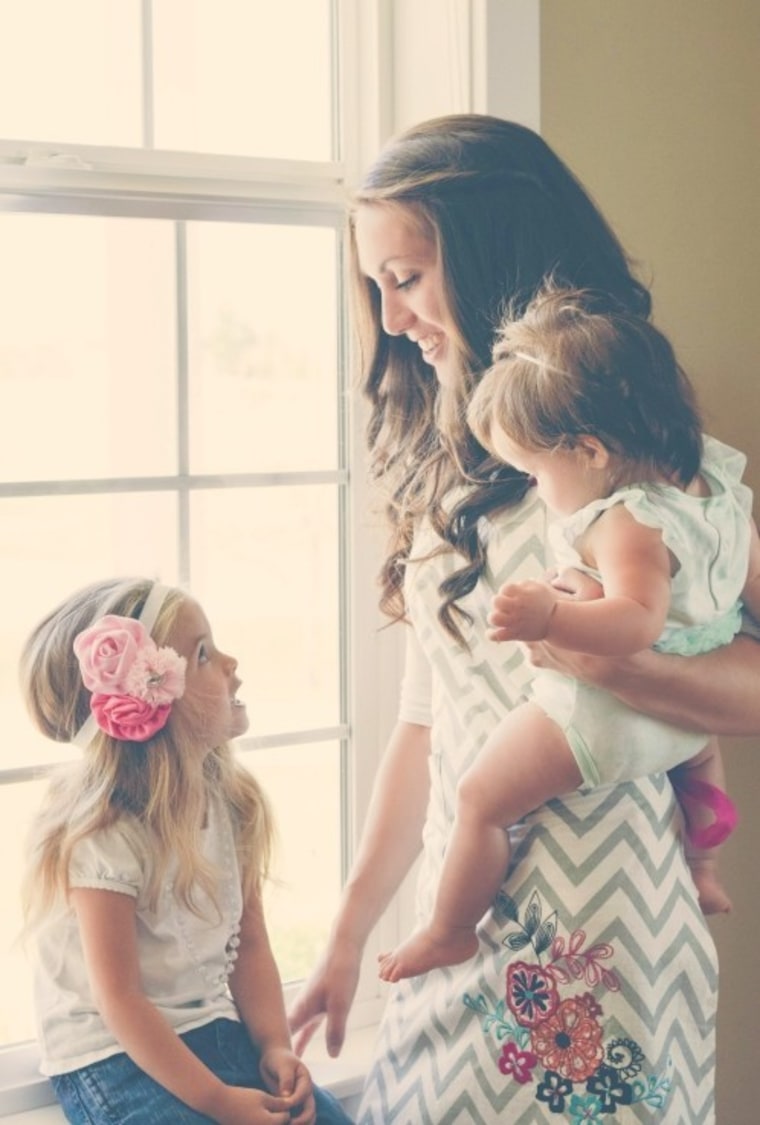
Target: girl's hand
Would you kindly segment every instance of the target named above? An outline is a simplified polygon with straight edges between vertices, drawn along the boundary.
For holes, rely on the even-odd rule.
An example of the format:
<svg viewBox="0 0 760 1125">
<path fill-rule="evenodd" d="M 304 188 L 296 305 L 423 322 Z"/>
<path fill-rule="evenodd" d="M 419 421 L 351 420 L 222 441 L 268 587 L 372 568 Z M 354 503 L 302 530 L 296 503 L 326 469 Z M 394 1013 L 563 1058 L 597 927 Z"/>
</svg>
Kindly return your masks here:
<svg viewBox="0 0 760 1125">
<path fill-rule="evenodd" d="M 290 1125 L 291 1117 L 292 1099 L 275 1096 L 266 1091 L 234 1086 L 225 1086 L 209 1110 L 209 1116 L 220 1125 Z"/>
<path fill-rule="evenodd" d="M 549 626 L 549 622 L 560 595 L 549 583 L 530 580 L 520 583 L 505 584 L 493 598 L 491 611 L 488 617 L 488 623 L 491 627 L 488 631 L 489 638 L 496 641 L 514 640 L 539 641 L 546 636 Z"/>
<path fill-rule="evenodd" d="M 285 1047 L 277 1047 L 266 1050 L 261 1057 L 260 1066 L 261 1075 L 269 1090 L 288 1100 L 290 1107 L 290 1121 L 296 1125 L 312 1125 L 316 1114 L 311 1077 L 306 1067 L 294 1052 Z"/>
</svg>

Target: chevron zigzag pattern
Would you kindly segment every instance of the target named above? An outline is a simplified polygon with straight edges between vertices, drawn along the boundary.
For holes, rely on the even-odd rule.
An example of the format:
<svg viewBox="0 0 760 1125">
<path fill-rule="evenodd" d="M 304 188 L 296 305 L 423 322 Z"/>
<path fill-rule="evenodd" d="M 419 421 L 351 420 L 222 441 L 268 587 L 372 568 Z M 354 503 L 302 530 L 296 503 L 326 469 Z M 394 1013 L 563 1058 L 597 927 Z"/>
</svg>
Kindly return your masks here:
<svg viewBox="0 0 760 1125">
<path fill-rule="evenodd" d="M 481 924 L 479 954 L 470 962 L 390 986 L 389 999 L 356 1125 L 578 1125 L 582 1122 L 713 1125 L 717 964 L 713 941 L 698 906 L 680 841 L 681 816 L 665 775 L 573 794 L 546 804 L 513 830 L 513 863 L 500 895 Z M 473 628 L 469 653 L 455 646 L 442 631 L 436 617 L 438 584 L 454 565 L 450 556 L 424 557 L 434 542 L 423 535 L 407 577 L 407 600 L 415 628 L 434 669 L 434 716 L 430 803 L 417 901 L 418 917 L 429 916 L 453 815 L 457 782 L 502 714 L 524 696 L 531 674 L 517 645 L 495 645 Z M 487 612 L 492 594 L 505 580 L 539 576 L 544 570 L 545 512 L 530 495 L 520 507 L 482 530 L 488 541 L 489 571 L 463 605 L 476 620 Z M 524 997 L 541 993 L 548 998 L 544 1021 L 531 1026 Z M 533 991 L 516 988 L 532 972 Z"/>
<path fill-rule="evenodd" d="M 560 801 L 534 814 L 505 888 L 521 911 L 533 895 L 557 913 L 561 932 L 565 918 L 587 935 L 587 945 L 606 942 L 614 951 L 612 966 L 621 983 L 618 992 L 597 991 L 606 1041 L 636 1041 L 644 1055 L 641 1073 L 649 1084 L 665 1077 L 670 1085 L 663 1105 L 642 1101 L 598 1118 L 605 1122 L 662 1122 L 668 1125 L 709 1125 L 714 1122 L 714 1041 L 717 976 L 714 946 L 688 886 L 688 876 L 673 834 L 678 814 L 665 778 L 615 787 L 614 804 L 620 814 L 605 844 L 594 831 L 582 834 L 579 801 L 590 798 L 591 814 L 614 795 L 601 790 L 573 800 L 572 816 Z M 565 1112 L 552 1111 L 536 1098 L 537 1081 L 521 1084 L 498 1069 L 502 1041 L 463 997 L 482 997 L 489 1012 L 504 998 L 507 967 L 512 959 L 527 960 L 525 950 L 512 955 L 502 942 L 516 927 L 499 913 L 497 905 L 481 926 L 481 949 L 475 961 L 394 986 L 357 1125 L 489 1125 L 501 1121 L 522 1125 L 594 1120 Z M 574 861 L 566 867 L 557 862 L 565 843 Z M 577 1097 L 587 1096 L 581 1084 Z M 641 840 L 650 847 L 644 855 Z"/>
</svg>

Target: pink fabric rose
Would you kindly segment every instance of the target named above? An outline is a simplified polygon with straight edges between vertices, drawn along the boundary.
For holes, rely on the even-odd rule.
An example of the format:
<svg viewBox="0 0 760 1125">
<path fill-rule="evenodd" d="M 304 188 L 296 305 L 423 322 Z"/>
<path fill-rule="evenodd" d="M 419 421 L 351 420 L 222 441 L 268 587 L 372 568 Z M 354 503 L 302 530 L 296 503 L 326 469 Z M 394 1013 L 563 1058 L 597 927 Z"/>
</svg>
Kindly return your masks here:
<svg viewBox="0 0 760 1125">
<path fill-rule="evenodd" d="M 143 742 L 149 739 L 165 726 L 171 711 L 171 704 L 154 705 L 146 701 L 127 695 L 94 693 L 90 701 L 91 710 L 99 727 L 113 737 L 120 740 Z"/>
<path fill-rule="evenodd" d="M 106 615 L 75 638 L 73 648 L 79 662 L 83 683 L 90 692 L 126 694 L 126 679 L 139 650 L 151 640 L 143 625 L 134 619 L 113 615 Z"/>
<path fill-rule="evenodd" d="M 76 637 L 73 648 L 79 662 L 83 684 L 91 691 L 90 708 L 98 726 L 114 738 L 129 741 L 146 741 L 165 726 L 170 714 L 172 702 L 184 693 L 186 659 L 169 646 L 159 648 L 143 625 L 137 620 L 112 614 L 105 616 Z"/>
<path fill-rule="evenodd" d="M 126 693 L 154 705 L 161 705 L 169 703 L 183 695 L 184 688 L 186 660 L 170 647 L 157 648 L 151 641 L 143 650 L 137 653 L 133 664 L 125 678 Z"/>
</svg>

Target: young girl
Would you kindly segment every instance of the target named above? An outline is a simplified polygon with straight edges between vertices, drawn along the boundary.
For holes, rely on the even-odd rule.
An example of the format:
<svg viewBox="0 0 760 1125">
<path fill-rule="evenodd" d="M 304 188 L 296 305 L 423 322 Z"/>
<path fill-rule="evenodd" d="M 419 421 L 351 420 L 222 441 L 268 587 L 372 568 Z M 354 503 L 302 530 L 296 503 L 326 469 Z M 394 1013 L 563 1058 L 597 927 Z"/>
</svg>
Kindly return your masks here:
<svg viewBox="0 0 760 1125">
<path fill-rule="evenodd" d="M 180 590 L 139 579 L 103 581 L 75 593 L 37 625 L 24 647 L 21 663 L 23 687 L 34 724 L 50 739 L 78 743 L 84 758 L 54 780 L 34 828 L 25 896 L 28 920 L 37 935 L 36 995 L 43 1073 L 49 1075 L 69 1122 L 221 1123 L 228 1125 L 347 1123 L 348 1119 L 330 1094 L 313 1087 L 308 1071 L 291 1049 L 280 982 L 262 914 L 261 892 L 270 854 L 272 823 L 266 799 L 254 778 L 236 762 L 228 742 L 248 729 L 245 705 L 238 697 L 237 662 L 216 647 L 202 607 Z"/>
<path fill-rule="evenodd" d="M 646 320 L 612 307 L 609 296 L 547 287 L 529 306 L 520 320 L 506 320 L 494 351 L 494 363 L 475 392 L 467 416 L 476 438 L 500 458 L 533 478 L 546 505 L 561 517 L 551 530 L 559 572 L 553 581 L 506 584 L 495 597 L 490 618 L 493 640 L 542 641 L 588 653 L 619 656 L 653 645 L 663 651 L 692 655 L 728 643 L 741 627 L 740 597 L 755 617 L 760 613 L 760 544 L 750 516 L 752 494 L 740 483 L 745 457 L 712 439 L 702 437 L 692 391 L 666 339 Z M 530 700 L 505 717 L 459 785 L 455 822 L 430 923 L 379 962 L 382 979 L 395 980 L 469 958 L 479 945 L 474 929 L 499 888 L 510 860 L 507 828 L 548 799 L 573 790 L 660 772 L 685 763 L 676 778 L 692 847 L 691 866 L 705 913 L 729 909 L 711 851 L 735 826 L 735 809 L 722 790 L 723 774 L 716 743 L 637 713 L 603 691 L 549 671 L 537 674 Z M 583 572 L 599 580 L 590 586 Z"/>
</svg>

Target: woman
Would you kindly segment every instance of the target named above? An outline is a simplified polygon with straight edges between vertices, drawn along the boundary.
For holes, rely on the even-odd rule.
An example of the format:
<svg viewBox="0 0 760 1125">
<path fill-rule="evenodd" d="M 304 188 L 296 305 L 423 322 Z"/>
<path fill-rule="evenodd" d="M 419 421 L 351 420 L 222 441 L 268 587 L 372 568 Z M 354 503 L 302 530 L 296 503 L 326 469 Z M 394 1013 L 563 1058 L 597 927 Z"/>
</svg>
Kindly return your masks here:
<svg viewBox="0 0 760 1125">
<path fill-rule="evenodd" d="M 435 118 L 408 131 L 385 148 L 357 194 L 351 228 L 367 394 L 373 407 L 368 432 L 374 477 L 386 492 L 391 538 L 381 576 L 381 607 L 397 621 L 407 620 L 407 664 L 399 717 L 377 778 L 366 827 L 326 952 L 290 1014 L 300 1050 L 326 1014 L 329 1053 L 339 1053 L 366 939 L 424 844 L 418 899 L 419 920 L 429 917 L 455 806 L 456 783 L 505 711 L 517 705 L 532 673 L 522 649 L 487 639 L 490 600 L 501 584 L 543 574 L 546 515 L 526 476 L 492 459 L 467 430 L 463 418 L 470 394 L 490 362 L 493 339 L 505 304 L 525 305 L 550 272 L 559 284 L 605 289 L 636 314 L 649 315 L 650 295 L 633 274 L 621 246 L 577 180 L 537 135 L 523 127 L 488 116 Z M 616 1120 L 690 1125 L 714 1121 L 714 1037 L 717 990 L 717 959 L 684 861 L 675 797 L 665 774 L 569 795 L 535 810 L 512 834 L 513 861 L 500 893 L 479 928 L 475 960 L 394 985 L 358 1118 L 359 1125 L 452 1125 L 456 1122 Z M 744 636 L 719 653 L 688 659 L 651 653 L 616 662 L 577 658 L 532 645 L 533 664 L 558 667 L 603 685 L 638 708 L 704 732 L 749 733 L 760 726 L 753 688 L 760 651 Z"/>
</svg>

